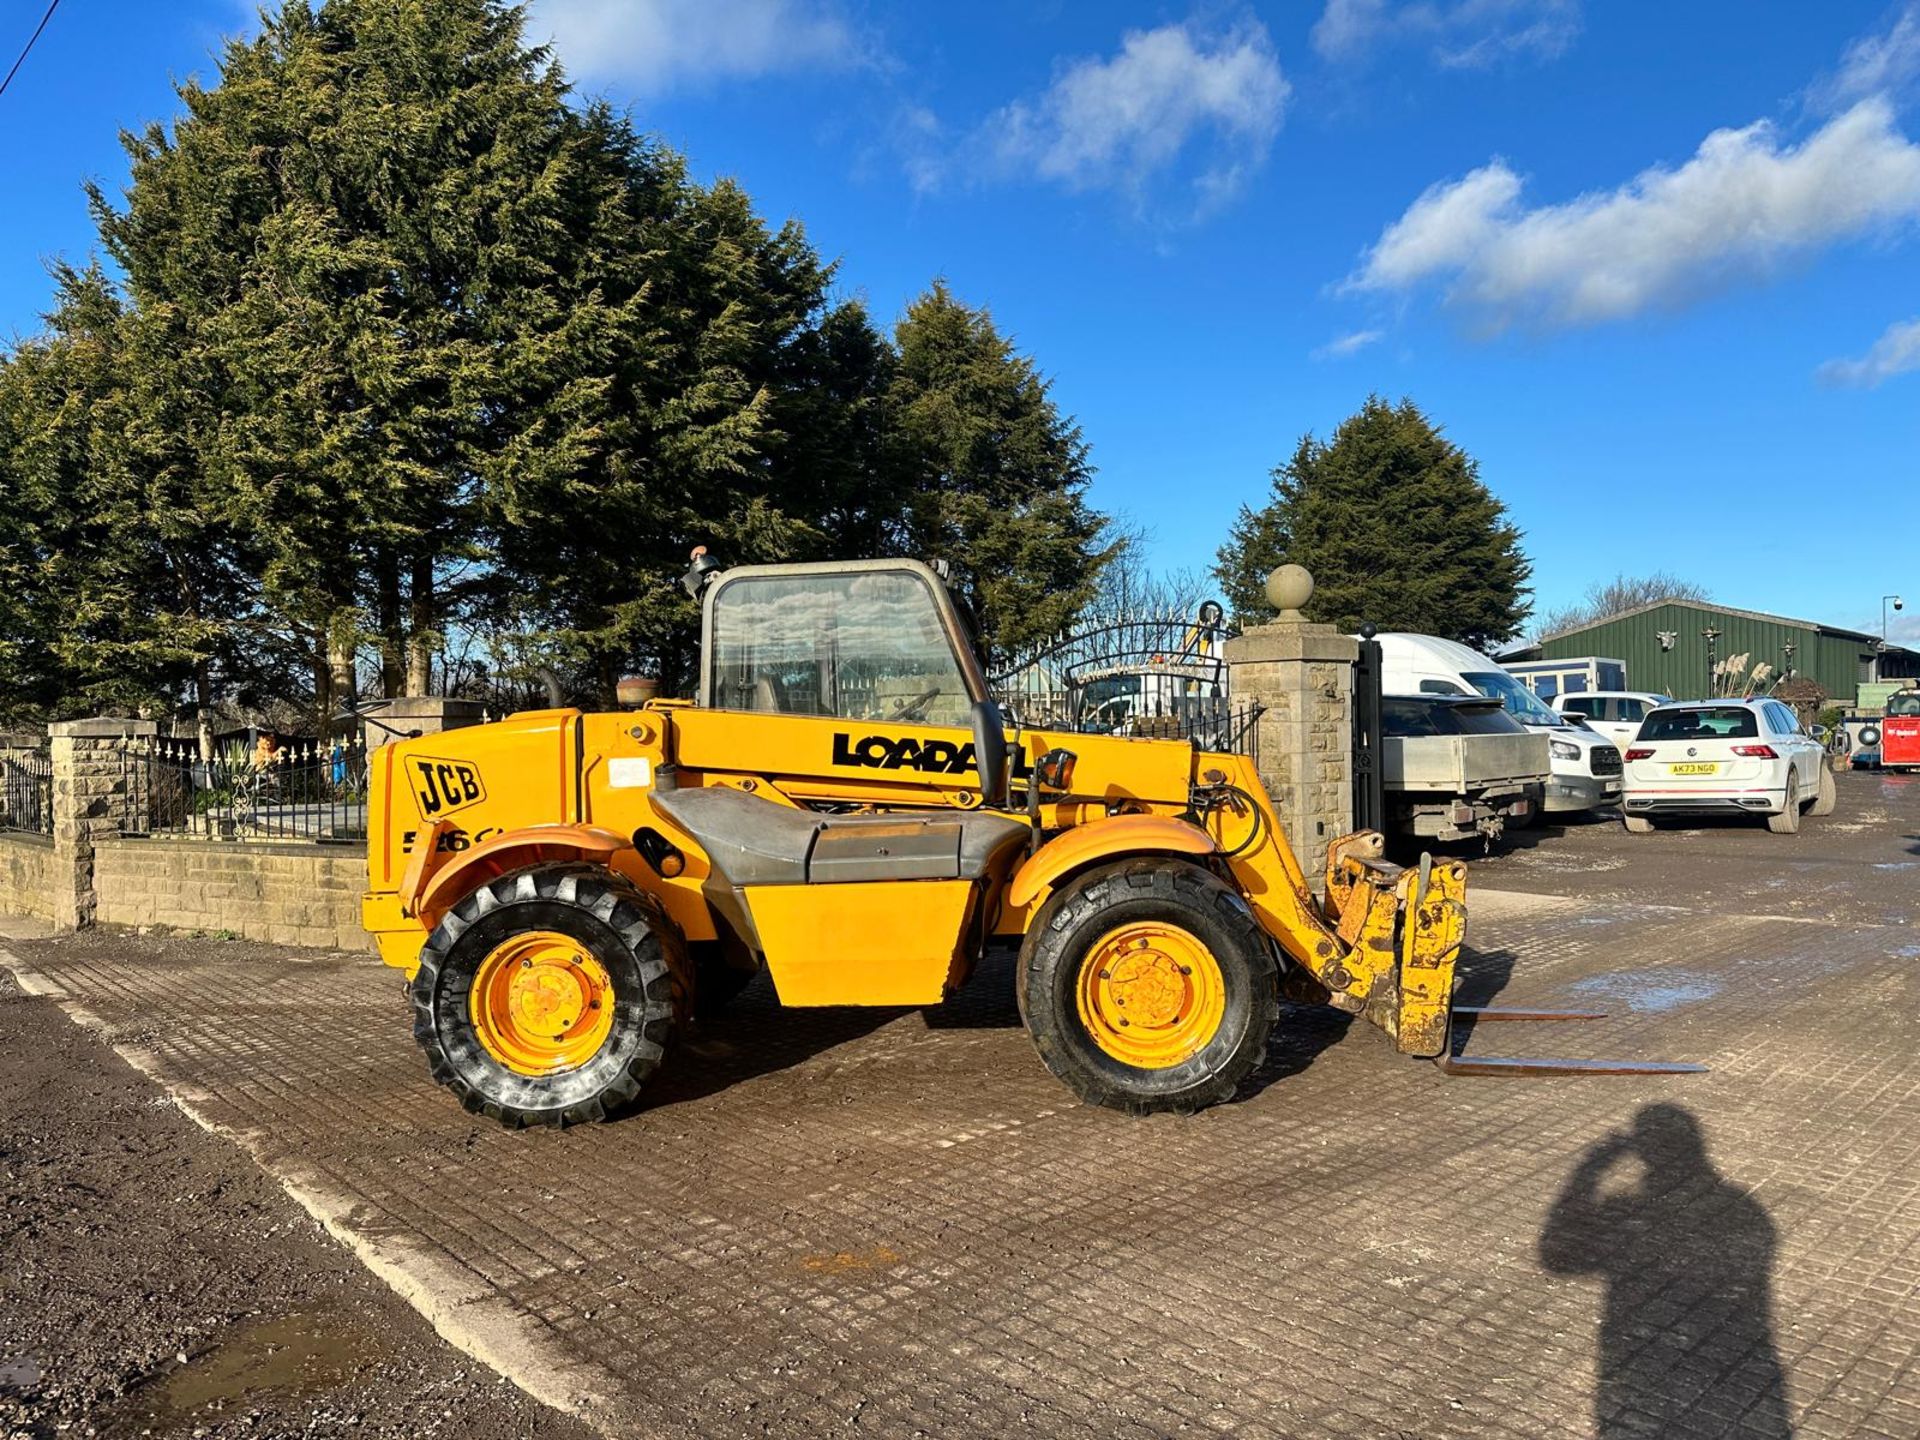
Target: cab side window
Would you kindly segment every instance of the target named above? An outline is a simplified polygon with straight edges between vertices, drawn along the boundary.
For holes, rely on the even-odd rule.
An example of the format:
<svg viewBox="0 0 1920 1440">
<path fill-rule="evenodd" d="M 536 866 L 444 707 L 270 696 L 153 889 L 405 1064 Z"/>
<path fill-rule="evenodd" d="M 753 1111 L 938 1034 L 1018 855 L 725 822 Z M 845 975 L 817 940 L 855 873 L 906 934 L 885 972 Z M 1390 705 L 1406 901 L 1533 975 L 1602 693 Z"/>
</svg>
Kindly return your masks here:
<svg viewBox="0 0 1920 1440">
<path fill-rule="evenodd" d="M 712 601 L 711 688 L 715 708 L 947 726 L 965 726 L 972 699 L 935 599 L 922 578 L 906 571 L 882 571 L 836 574 L 750 576 L 722 582 Z"/>
<path fill-rule="evenodd" d="M 1582 715 L 1591 718 L 1601 718 L 1599 708 L 1601 702 L 1591 697 L 1571 697 L 1564 700 L 1561 708 L 1564 712 Z"/>
</svg>

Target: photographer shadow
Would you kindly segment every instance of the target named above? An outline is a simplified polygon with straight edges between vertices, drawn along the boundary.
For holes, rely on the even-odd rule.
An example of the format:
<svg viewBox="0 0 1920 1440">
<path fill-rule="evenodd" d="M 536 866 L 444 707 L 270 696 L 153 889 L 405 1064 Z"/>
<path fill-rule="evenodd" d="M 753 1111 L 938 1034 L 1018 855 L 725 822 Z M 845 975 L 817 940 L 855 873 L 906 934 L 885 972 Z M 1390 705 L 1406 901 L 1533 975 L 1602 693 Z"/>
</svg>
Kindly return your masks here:
<svg viewBox="0 0 1920 1440">
<path fill-rule="evenodd" d="M 1605 1440 L 1668 1435 L 1738 1435 L 1744 1440 L 1775 1440 L 1792 1435 L 1785 1379 L 1772 1334 L 1771 1276 L 1775 1246 L 1775 1227 L 1757 1199 L 1713 1168 L 1696 1117 L 1676 1104 L 1652 1104 L 1638 1111 L 1630 1131 L 1613 1133 L 1587 1150 L 1557 1199 L 1539 1239 L 1539 1259 L 1551 1274 L 1600 1276 L 1606 1283 L 1605 1310 L 1599 1333 L 1595 1434 Z M 1622 1173 L 1628 1163 L 1637 1162 L 1639 1175 Z"/>
</svg>

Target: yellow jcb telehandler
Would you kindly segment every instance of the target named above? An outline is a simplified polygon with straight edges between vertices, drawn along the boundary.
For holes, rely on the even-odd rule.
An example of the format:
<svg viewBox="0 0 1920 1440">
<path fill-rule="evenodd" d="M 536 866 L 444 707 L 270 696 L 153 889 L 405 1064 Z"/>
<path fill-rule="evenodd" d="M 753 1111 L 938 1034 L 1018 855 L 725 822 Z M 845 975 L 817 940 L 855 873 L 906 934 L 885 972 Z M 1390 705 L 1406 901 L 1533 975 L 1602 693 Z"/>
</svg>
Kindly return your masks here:
<svg viewBox="0 0 1920 1440">
<path fill-rule="evenodd" d="M 765 966 L 783 1006 L 934 1005 L 964 982 L 989 943 L 1019 941 L 1018 1006 L 1044 1064 L 1086 1101 L 1136 1112 L 1189 1111 L 1228 1098 L 1262 1057 L 1284 995 L 1366 1016 L 1405 1054 L 1450 1061 L 1453 976 L 1465 927 L 1465 866 L 1449 859 L 1406 870 L 1384 861 L 1377 833 L 1339 838 L 1325 855 L 1325 902 L 1313 895 L 1249 758 L 1186 742 L 1017 729 L 993 702 L 960 612 L 935 569 L 909 560 L 721 568 L 698 552 L 685 583 L 703 602 L 702 665 L 697 702 L 658 700 L 619 714 L 553 709 L 388 744 L 372 754 L 366 923 L 385 961 L 409 975 L 416 1036 L 436 1077 L 469 1108 L 511 1125 L 602 1119 L 638 1094 L 698 1005 L 719 1004 Z M 1584 1062 L 1475 1062 L 1476 1069 L 1692 1068 Z"/>
</svg>

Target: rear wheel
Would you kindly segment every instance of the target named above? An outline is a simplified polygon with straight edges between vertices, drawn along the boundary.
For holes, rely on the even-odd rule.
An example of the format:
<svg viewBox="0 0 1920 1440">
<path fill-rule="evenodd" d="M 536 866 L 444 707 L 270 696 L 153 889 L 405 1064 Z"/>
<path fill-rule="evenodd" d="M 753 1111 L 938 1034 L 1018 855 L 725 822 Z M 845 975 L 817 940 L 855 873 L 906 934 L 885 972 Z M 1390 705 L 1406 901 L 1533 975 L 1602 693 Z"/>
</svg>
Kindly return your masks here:
<svg viewBox="0 0 1920 1440">
<path fill-rule="evenodd" d="M 1638 834 L 1645 834 L 1652 833 L 1655 828 L 1655 824 L 1651 817 L 1629 814 L 1625 814 L 1623 818 L 1625 828 L 1629 833 Z"/>
<path fill-rule="evenodd" d="M 489 882 L 459 902 L 429 937 L 410 991 L 415 1017 L 414 1031 L 434 1079 L 450 1087 L 465 1108 L 512 1127 L 600 1120 L 633 1099 L 660 1064 L 686 1008 L 685 959 L 678 933 L 658 907 L 623 878 L 597 866 L 558 863 L 516 871 Z"/>
<path fill-rule="evenodd" d="M 1139 1114 L 1160 1111 L 1190 1112 L 1227 1099 L 1262 1059 L 1278 1013 L 1277 964 L 1245 900 L 1215 875 L 1186 861 L 1146 857 L 1107 865 L 1071 880 L 1050 898 L 1035 917 L 1022 948 L 1019 981 L 1021 1011 L 1044 1064 L 1086 1102 Z"/>
<path fill-rule="evenodd" d="M 1802 799 L 1798 785 L 1798 778 L 1790 766 L 1787 778 L 1787 790 L 1783 811 L 1766 817 L 1769 830 L 1776 834 L 1796 835 L 1800 828 Z"/>
<path fill-rule="evenodd" d="M 1837 804 L 1837 782 L 1830 766 L 1823 756 L 1818 769 L 1818 788 L 1817 797 L 1807 813 L 1814 817 L 1824 817 L 1833 814 Z"/>
</svg>

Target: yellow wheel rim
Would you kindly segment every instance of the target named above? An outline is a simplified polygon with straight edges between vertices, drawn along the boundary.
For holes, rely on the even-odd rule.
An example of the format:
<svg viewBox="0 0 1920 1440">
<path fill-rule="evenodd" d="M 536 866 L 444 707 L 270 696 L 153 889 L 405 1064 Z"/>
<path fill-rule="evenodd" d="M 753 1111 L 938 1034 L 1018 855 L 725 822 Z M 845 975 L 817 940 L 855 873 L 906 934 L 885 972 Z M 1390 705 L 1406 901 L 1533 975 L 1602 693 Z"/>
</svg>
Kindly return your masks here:
<svg viewBox="0 0 1920 1440">
<path fill-rule="evenodd" d="M 597 1055 L 612 1030 L 614 1003 L 613 982 L 602 964 L 578 941 L 555 932 L 529 930 L 501 943 L 484 958 L 476 974 L 470 997 L 471 1017 L 479 1040 L 493 1058 L 519 1075 L 545 1076 L 577 1068 Z"/>
<path fill-rule="evenodd" d="M 1225 1013 L 1226 987 L 1222 969 L 1205 944 L 1184 928 L 1155 921 L 1126 924 L 1107 933 L 1091 948 L 1082 962 L 1077 989 L 1078 1014 L 1083 1027 L 1102 1051 L 1118 1061 L 1141 1069 L 1160 1069 L 1179 1064 L 1203 1049 L 1219 1031 Z"/>
</svg>

